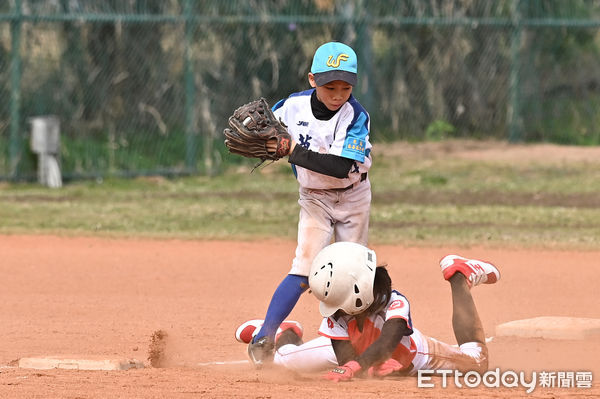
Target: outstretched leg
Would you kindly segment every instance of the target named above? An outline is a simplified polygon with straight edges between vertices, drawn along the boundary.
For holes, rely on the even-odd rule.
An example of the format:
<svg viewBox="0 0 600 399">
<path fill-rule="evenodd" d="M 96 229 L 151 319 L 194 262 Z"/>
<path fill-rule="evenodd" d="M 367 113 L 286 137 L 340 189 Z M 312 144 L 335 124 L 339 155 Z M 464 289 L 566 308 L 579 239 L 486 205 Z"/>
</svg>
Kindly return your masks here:
<svg viewBox="0 0 600 399">
<path fill-rule="evenodd" d="M 259 331 L 250 343 L 248 347 L 248 353 L 251 360 L 255 366 L 260 367 L 264 363 L 272 359 L 275 337 L 277 330 L 286 317 L 290 314 L 302 293 L 308 289 L 308 281 L 307 277 L 303 276 L 288 274 L 280 284 L 276 290 L 270 302 L 264 322 Z"/>
<path fill-rule="evenodd" d="M 477 342 L 485 344 L 485 333 L 474 302 L 465 276 L 460 273 L 455 273 L 449 280 L 451 286 L 453 306 L 453 310 L 452 323 L 455 336 L 458 344 L 461 345 L 467 342 Z"/>
<path fill-rule="evenodd" d="M 439 262 L 445 279 L 449 281 L 451 285 L 453 305 L 453 328 L 457 342 L 460 345 L 469 342 L 478 342 L 485 345 L 485 333 L 470 291 L 471 287 L 481 284 L 490 284 L 494 283 L 500 279 L 500 274 L 497 268 L 490 263 L 478 260 L 464 258 L 457 255 L 448 255 Z"/>
<path fill-rule="evenodd" d="M 263 326 L 255 338 L 257 340 L 265 336 L 274 337 L 277 329 L 283 321 L 292 311 L 299 299 L 302 293 L 308 289 L 308 278 L 303 276 L 288 274 L 280 284 L 274 294 L 269 305 Z"/>
<path fill-rule="evenodd" d="M 488 362 L 485 335 L 470 289 L 480 284 L 492 284 L 500 280 L 500 273 L 496 267 L 490 263 L 478 260 L 465 258 L 455 255 L 448 255 L 441 260 L 440 264 L 444 278 L 450 282 L 451 286 L 453 305 L 453 315 L 452 320 L 454 333 L 459 346 L 458 351 L 451 347 L 436 340 L 428 338 L 428 344 L 430 352 L 430 365 L 435 369 L 447 367 L 462 370 L 474 370 L 483 371 L 487 369 Z"/>
<path fill-rule="evenodd" d="M 292 312 L 302 293 L 308 289 L 308 276 L 312 261 L 318 252 L 331 242 L 333 231 L 332 223 L 329 213 L 328 203 L 333 201 L 333 195 L 325 201 L 315 200 L 309 190 L 301 188 L 299 201 L 300 209 L 298 228 L 298 243 L 290 272 L 282 281 L 273 295 L 268 308 L 263 326 L 248 347 L 248 354 L 255 366 L 261 367 L 263 363 L 272 361 L 274 346 L 274 337 L 281 322 Z"/>
</svg>

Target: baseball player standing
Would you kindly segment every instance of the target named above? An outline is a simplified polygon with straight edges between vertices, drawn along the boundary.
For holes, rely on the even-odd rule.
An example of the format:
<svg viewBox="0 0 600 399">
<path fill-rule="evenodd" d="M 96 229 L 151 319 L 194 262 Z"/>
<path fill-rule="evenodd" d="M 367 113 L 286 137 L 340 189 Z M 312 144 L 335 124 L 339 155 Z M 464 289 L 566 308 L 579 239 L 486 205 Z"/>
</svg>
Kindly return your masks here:
<svg viewBox="0 0 600 399">
<path fill-rule="evenodd" d="M 292 140 L 288 158 L 299 184 L 299 202 L 300 208 L 297 247 L 290 271 L 274 292 L 262 327 L 249 344 L 248 353 L 252 362 L 259 368 L 266 360 L 272 359 L 275 336 L 280 325 L 293 309 L 302 293 L 308 288 L 308 275 L 314 256 L 332 241 L 348 241 L 366 245 L 367 241 L 371 196 L 371 188 L 367 173 L 371 165 L 371 145 L 369 141 L 370 119 L 367 112 L 351 94 L 357 82 L 357 56 L 351 47 L 339 42 L 328 42 L 319 47 L 315 52 L 308 80 L 312 89 L 292 94 L 273 105 L 274 115 L 285 123 Z"/>
</svg>

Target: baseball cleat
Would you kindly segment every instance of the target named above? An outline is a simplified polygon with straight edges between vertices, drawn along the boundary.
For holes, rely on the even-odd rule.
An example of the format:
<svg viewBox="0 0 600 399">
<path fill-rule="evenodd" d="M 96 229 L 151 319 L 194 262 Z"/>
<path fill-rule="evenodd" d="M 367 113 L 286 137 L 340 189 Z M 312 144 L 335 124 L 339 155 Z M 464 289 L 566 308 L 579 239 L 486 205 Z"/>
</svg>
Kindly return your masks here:
<svg viewBox="0 0 600 399">
<path fill-rule="evenodd" d="M 276 333 L 274 341 L 266 335 L 253 342 L 254 338 L 258 333 L 264 322 L 262 319 L 252 319 L 239 326 L 236 330 L 235 336 L 237 341 L 248 344 L 248 355 L 253 364 L 258 368 L 262 367 L 266 363 L 272 361 L 275 344 L 280 337 L 288 330 L 292 330 L 295 335 L 301 340 L 303 333 L 303 328 L 300 322 L 288 320 L 282 322 Z"/>
<path fill-rule="evenodd" d="M 470 287 L 476 286 L 480 284 L 492 284 L 497 282 L 500 278 L 500 272 L 493 264 L 479 260 L 473 259 L 469 259 L 456 255 L 448 255 L 441 259 L 440 264 L 443 275 L 446 280 L 448 280 L 457 272 L 463 273 Z"/>
<path fill-rule="evenodd" d="M 249 343 L 248 348 L 248 354 L 250 359 L 256 368 L 261 368 L 265 364 L 270 362 L 273 360 L 274 344 L 268 336 L 264 336 L 256 341 Z"/>
<path fill-rule="evenodd" d="M 249 344 L 258 333 L 264 322 L 264 319 L 252 319 L 244 323 L 237 328 L 235 333 L 235 337 L 238 342 Z M 303 334 L 303 327 L 298 321 L 287 320 L 282 322 L 276 333 L 275 339 L 275 343 L 284 331 L 292 329 L 299 338 L 302 338 Z"/>
<path fill-rule="evenodd" d="M 279 338 L 283 333 L 289 329 L 292 329 L 295 334 L 301 339 L 303 336 L 303 328 L 301 324 L 299 322 L 295 321 L 289 321 L 287 320 L 283 322 L 282 323 L 278 329 L 275 338 L 275 342 L 276 344 Z"/>
<path fill-rule="evenodd" d="M 245 322 L 237 328 L 235 333 L 235 337 L 238 342 L 249 344 L 252 340 L 252 339 L 258 332 L 264 321 L 265 320 L 259 319 L 254 319 Z"/>
</svg>

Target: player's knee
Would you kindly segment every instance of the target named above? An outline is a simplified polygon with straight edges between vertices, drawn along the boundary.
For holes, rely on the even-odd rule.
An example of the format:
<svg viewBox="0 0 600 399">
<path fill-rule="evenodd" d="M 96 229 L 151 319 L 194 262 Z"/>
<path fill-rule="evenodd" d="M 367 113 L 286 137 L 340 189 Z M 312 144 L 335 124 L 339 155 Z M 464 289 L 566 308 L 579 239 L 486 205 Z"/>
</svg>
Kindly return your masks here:
<svg viewBox="0 0 600 399">
<path fill-rule="evenodd" d="M 484 344 L 476 342 L 463 343 L 465 344 L 460 345 L 460 350 L 469 360 L 468 365 L 465 364 L 462 368 L 464 368 L 463 372 L 464 371 L 475 371 L 481 373 L 483 373 L 488 370 L 488 353 L 487 346 Z"/>
<path fill-rule="evenodd" d="M 482 345 L 482 348 L 480 356 L 478 360 L 478 372 L 483 373 L 487 371 L 489 366 L 487 345 Z"/>
</svg>

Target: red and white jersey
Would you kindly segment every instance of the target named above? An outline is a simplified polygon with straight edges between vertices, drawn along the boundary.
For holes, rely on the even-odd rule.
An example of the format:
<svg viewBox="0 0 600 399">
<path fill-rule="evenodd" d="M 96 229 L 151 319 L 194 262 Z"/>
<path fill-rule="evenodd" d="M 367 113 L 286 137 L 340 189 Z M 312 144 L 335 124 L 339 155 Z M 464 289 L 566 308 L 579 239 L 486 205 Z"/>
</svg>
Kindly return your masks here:
<svg viewBox="0 0 600 399">
<path fill-rule="evenodd" d="M 397 318 L 401 318 L 405 320 L 409 328 L 413 330 L 412 322 L 410 314 L 410 306 L 408 300 L 401 294 L 393 289 L 389 302 L 381 312 L 371 315 L 365 320 L 362 331 L 359 330 L 355 316 L 346 315 L 336 318 L 332 316 L 324 318 L 319 329 L 319 334 L 326 337 L 337 340 L 349 340 L 358 356 L 362 354 L 380 335 L 384 322 L 390 319 Z M 417 350 L 417 346 L 414 340 L 409 336 L 404 336 L 394 351 L 392 357 L 406 367 L 410 365 L 416 354 Z"/>
<path fill-rule="evenodd" d="M 342 179 L 315 172 L 293 164 L 296 176 L 301 187 L 312 189 L 322 189 L 345 188 L 359 181 L 362 174 L 368 171 L 371 166 L 371 159 L 370 154 L 372 146 L 369 141 L 370 121 L 368 113 L 352 95 L 330 120 L 320 120 L 314 117 L 311 106 L 311 95 L 315 89 L 311 89 L 301 92 L 292 94 L 288 98 L 281 100 L 273 106 L 274 115 L 285 123 L 290 134 L 296 143 L 311 151 L 336 155 L 354 160 L 355 162 L 347 177 Z"/>
</svg>

